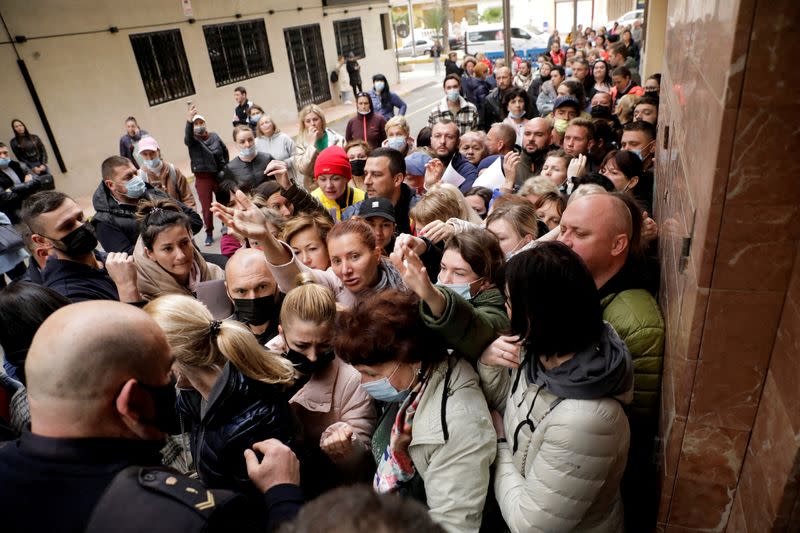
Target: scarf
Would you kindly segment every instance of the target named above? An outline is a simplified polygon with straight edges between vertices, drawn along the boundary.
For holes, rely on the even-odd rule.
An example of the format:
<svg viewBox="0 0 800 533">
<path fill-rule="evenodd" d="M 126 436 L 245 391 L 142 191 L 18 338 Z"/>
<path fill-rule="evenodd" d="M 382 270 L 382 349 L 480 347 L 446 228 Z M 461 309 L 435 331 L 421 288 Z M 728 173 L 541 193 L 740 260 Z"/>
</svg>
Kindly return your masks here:
<svg viewBox="0 0 800 533">
<path fill-rule="evenodd" d="M 423 379 L 412 388 L 409 395 L 402 403 L 397 414 L 392 428 L 390 442 L 383 454 L 374 479 L 374 488 L 376 492 L 381 493 L 395 492 L 404 488 L 415 475 L 416 470 L 407 449 L 396 448 L 396 438 L 403 433 L 411 433 L 415 414 L 426 387 L 427 382 Z"/>
<path fill-rule="evenodd" d="M 400 274 L 388 258 L 384 257 L 381 257 L 381 261 L 378 266 L 378 281 L 372 290 L 376 292 L 392 288 L 405 289 L 405 284 Z"/>
<path fill-rule="evenodd" d="M 328 147 L 328 135 L 327 131 L 325 131 L 323 137 L 315 142 L 315 146 L 317 150 L 317 151 L 321 151 Z"/>
</svg>

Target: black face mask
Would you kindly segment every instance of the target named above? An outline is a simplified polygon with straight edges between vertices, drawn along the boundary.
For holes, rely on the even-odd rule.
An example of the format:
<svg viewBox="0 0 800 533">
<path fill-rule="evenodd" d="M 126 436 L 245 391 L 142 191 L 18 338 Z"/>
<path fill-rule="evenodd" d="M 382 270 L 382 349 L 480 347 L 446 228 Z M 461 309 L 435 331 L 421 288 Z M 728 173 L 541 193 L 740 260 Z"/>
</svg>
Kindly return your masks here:
<svg viewBox="0 0 800 533">
<path fill-rule="evenodd" d="M 75 257 L 84 255 L 92 251 L 96 248 L 98 241 L 95 235 L 94 230 L 91 224 L 87 222 L 76 228 L 56 242 L 60 242 L 60 246 L 55 247 L 71 257 Z"/>
<path fill-rule="evenodd" d="M 329 350 L 318 355 L 317 360 L 313 362 L 308 359 L 305 355 L 290 348 L 284 356 L 294 365 L 296 370 L 302 374 L 310 376 L 319 373 L 327 368 L 333 361 L 335 357 L 333 350 Z"/>
<path fill-rule="evenodd" d="M 366 159 L 356 159 L 354 160 L 350 160 L 351 171 L 353 175 L 358 176 L 365 176 L 365 167 Z"/>
<path fill-rule="evenodd" d="M 591 106 L 591 114 L 592 118 L 596 118 L 611 119 L 612 115 L 611 109 L 609 106 L 601 105 Z"/>
<path fill-rule="evenodd" d="M 271 295 L 253 299 L 232 299 L 235 307 L 235 311 L 239 319 L 247 324 L 258 326 L 266 323 L 274 317 L 276 305 L 274 296 Z"/>
<path fill-rule="evenodd" d="M 181 433 L 181 426 L 176 407 L 177 398 L 176 385 L 176 381 L 174 376 L 169 383 L 161 386 L 151 386 L 140 382 L 139 385 L 150 394 L 154 404 L 156 414 L 154 419 L 145 421 L 161 431 L 170 435 L 176 435 Z"/>
</svg>

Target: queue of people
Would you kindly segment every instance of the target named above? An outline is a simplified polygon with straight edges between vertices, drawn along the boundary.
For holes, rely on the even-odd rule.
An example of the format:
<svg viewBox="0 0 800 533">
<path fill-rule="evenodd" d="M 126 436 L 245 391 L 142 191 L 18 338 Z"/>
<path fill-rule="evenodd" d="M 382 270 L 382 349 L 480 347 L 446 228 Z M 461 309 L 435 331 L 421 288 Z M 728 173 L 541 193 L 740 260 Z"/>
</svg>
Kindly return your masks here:
<svg viewBox="0 0 800 533">
<path fill-rule="evenodd" d="M 492 68 L 495 85 L 478 104 L 471 101 L 486 65 L 476 58 L 444 77 L 444 95 L 421 132 L 410 131 L 405 106 L 379 74 L 368 92 L 353 86 L 356 114 L 343 137 L 328 127 L 323 110 L 314 104 L 300 110 L 298 137 L 285 136 L 269 114 L 237 87 L 232 133 L 236 156 L 192 105 L 183 130 L 200 205 L 196 204 L 189 180 L 162 154 L 157 141 L 130 119 L 118 154 L 103 160 L 93 200 L 97 214 L 90 220 L 64 192 L 24 187 L 33 175 L 12 182 L 4 201 L 24 232 L 8 288 L 0 289 L 0 341 L 5 359 L 0 381 L 0 488 L 4 531 L 105 531 L 124 521 L 125 527 L 217 531 L 312 531 L 302 524 L 335 524 L 348 530 L 447 531 L 649 531 L 655 526 L 657 473 L 654 459 L 665 326 L 656 298 L 658 225 L 652 214 L 659 78 L 649 77 L 640 97 L 627 66 L 610 66 L 585 51 L 606 43 L 596 31 L 591 43 L 576 41 L 571 55 L 556 41 L 537 69 L 519 58 Z M 214 219 L 225 229 L 221 254 L 206 253 L 193 240 L 202 230 L 213 243 Z M 634 58 L 636 50 L 623 35 L 617 55 Z M 356 72 L 342 60 L 341 78 L 353 85 Z M 620 117 L 627 97 L 634 98 L 631 118 Z M 350 525 L 354 511 L 365 521 Z"/>
</svg>

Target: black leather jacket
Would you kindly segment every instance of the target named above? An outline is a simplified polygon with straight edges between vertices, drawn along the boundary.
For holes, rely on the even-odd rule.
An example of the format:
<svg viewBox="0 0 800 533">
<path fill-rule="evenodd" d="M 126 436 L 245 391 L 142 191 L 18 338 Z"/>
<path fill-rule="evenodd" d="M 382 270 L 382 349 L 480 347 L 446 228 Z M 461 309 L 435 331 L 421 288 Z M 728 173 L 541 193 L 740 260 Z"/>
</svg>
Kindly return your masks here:
<svg viewBox="0 0 800 533">
<path fill-rule="evenodd" d="M 211 488 L 221 488 L 252 494 L 255 490 L 247 475 L 243 452 L 257 442 L 271 438 L 275 438 L 290 446 L 294 446 L 297 425 L 288 403 L 288 399 L 282 387 L 259 382 L 244 375 L 228 361 L 211 391 L 208 401 L 204 403 L 198 391 L 181 391 L 178 400 L 178 410 L 183 423 L 183 430 L 190 432 L 190 446 L 196 469 L 201 479 Z"/>
</svg>

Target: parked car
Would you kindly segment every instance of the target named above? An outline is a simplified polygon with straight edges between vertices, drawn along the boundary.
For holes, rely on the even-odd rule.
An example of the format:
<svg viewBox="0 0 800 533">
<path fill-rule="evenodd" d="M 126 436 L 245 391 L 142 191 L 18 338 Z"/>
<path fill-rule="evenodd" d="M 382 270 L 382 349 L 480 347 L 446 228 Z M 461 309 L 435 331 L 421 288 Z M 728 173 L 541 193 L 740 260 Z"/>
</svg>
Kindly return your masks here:
<svg viewBox="0 0 800 533">
<path fill-rule="evenodd" d="M 644 13 L 644 9 L 638 9 L 627 12 L 623 15 L 616 21 L 619 25 L 621 27 L 632 25 L 635 20 L 639 20 L 643 22 Z"/>
<path fill-rule="evenodd" d="M 443 41 L 443 36 L 437 36 L 433 38 L 425 37 L 415 39 L 417 56 L 425 55 L 430 56 L 434 55 L 432 50 L 436 40 Z M 413 57 L 413 49 L 410 38 L 409 42 L 397 50 L 398 57 Z M 457 37 L 449 37 L 450 50 L 458 50 L 463 49 L 463 41 Z"/>
</svg>

